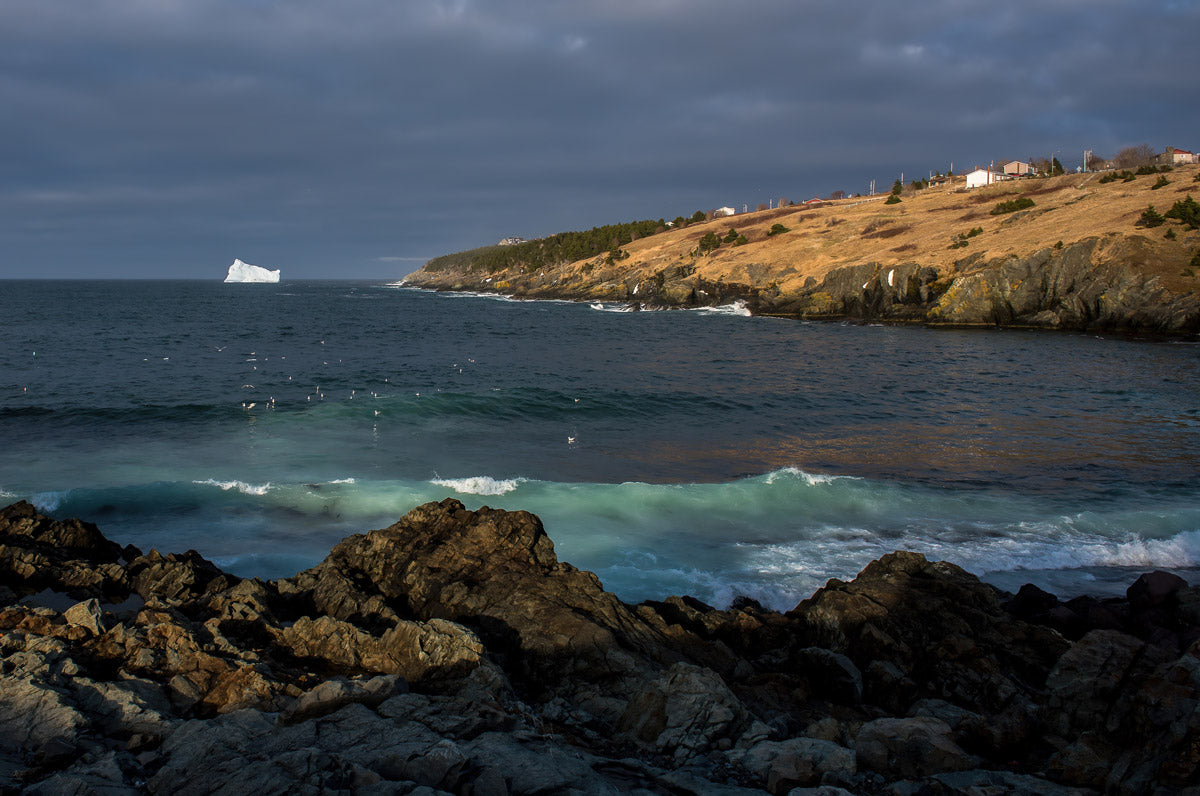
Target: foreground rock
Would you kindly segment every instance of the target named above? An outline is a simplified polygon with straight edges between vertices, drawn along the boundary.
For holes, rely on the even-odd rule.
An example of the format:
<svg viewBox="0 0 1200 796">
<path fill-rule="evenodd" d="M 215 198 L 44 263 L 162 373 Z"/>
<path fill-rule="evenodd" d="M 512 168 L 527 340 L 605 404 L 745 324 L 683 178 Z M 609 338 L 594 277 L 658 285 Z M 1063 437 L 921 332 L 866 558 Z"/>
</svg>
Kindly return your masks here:
<svg viewBox="0 0 1200 796">
<path fill-rule="evenodd" d="M 316 568 L 270 583 L 229 576 L 194 552 L 165 555 L 112 544 L 87 522 L 52 520 L 22 502 L 0 511 L 0 792 L 59 793 L 756 793 L 1168 793 L 1200 785 L 1200 592 L 1161 572 L 1142 576 L 1123 601 L 1062 602 L 1032 587 L 1004 596 L 956 567 L 904 552 L 884 556 L 847 584 L 835 580 L 785 615 L 743 600 L 724 612 L 682 596 L 630 606 L 604 591 L 595 576 L 559 562 L 539 520 L 529 513 L 466 508 L 448 500 L 419 507 L 388 528 L 346 538 Z"/>
</svg>

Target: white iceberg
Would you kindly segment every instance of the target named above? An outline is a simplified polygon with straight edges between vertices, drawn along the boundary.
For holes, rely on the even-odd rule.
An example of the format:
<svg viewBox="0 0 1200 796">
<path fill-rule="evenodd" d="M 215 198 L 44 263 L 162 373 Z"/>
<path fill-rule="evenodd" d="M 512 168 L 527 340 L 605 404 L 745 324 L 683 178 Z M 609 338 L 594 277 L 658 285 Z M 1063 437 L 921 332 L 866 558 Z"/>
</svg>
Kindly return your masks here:
<svg viewBox="0 0 1200 796">
<path fill-rule="evenodd" d="M 237 258 L 229 268 L 224 282 L 229 283 L 278 283 L 280 280 L 281 270 L 268 270 L 268 269 L 246 263 Z"/>
</svg>

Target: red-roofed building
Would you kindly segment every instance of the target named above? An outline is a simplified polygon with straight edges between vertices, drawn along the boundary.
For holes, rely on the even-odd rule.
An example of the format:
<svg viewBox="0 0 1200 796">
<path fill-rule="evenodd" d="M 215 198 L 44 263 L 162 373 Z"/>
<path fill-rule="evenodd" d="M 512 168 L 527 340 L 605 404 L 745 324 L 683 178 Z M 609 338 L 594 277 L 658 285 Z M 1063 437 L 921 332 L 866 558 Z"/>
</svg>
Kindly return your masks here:
<svg viewBox="0 0 1200 796">
<path fill-rule="evenodd" d="M 1172 165 L 1189 164 L 1198 162 L 1196 154 L 1190 151 L 1173 147 L 1167 147 L 1165 153 L 1159 158 L 1162 162 L 1168 165 Z"/>
</svg>

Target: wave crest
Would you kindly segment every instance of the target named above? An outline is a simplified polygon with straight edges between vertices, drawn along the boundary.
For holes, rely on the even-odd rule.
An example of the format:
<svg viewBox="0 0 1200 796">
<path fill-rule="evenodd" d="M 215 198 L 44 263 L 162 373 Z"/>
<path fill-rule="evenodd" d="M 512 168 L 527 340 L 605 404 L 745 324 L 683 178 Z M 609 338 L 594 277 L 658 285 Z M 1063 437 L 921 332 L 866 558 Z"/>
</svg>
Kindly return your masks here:
<svg viewBox="0 0 1200 796">
<path fill-rule="evenodd" d="M 455 479 L 431 479 L 430 483 L 450 489 L 461 494 L 465 494 L 485 496 L 500 496 L 514 491 L 528 479 L 520 478 L 498 480 L 488 476 L 475 476 Z"/>
<path fill-rule="evenodd" d="M 265 495 L 272 487 L 271 483 L 256 485 L 237 480 L 227 481 L 220 481 L 213 479 L 199 480 L 192 482 L 195 484 L 202 485 L 215 486 L 225 491 L 236 491 L 242 494 L 248 495 L 259 496 Z"/>
</svg>

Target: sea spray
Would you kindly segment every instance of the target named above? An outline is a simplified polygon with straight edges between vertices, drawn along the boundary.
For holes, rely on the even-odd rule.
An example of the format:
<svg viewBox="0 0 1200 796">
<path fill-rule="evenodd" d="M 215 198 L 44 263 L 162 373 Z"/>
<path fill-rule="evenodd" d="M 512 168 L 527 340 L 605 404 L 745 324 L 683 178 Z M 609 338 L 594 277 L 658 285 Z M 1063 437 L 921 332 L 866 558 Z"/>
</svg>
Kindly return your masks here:
<svg viewBox="0 0 1200 796">
<path fill-rule="evenodd" d="M 686 593 L 720 606 L 743 594 L 774 608 L 787 609 L 832 578 L 851 578 L 873 559 L 897 549 L 915 550 L 937 560 L 948 560 L 980 575 L 1000 572 L 1079 571 L 1079 589 L 1095 586 L 1090 570 L 1099 567 L 1187 568 L 1200 565 L 1200 507 L 1186 500 L 1169 507 L 1094 509 L 1082 515 L 1063 514 L 1054 500 L 999 492 L 973 493 L 788 469 L 728 482 L 679 484 L 554 482 L 520 477 L 475 476 L 392 481 L 345 477 L 319 482 L 255 485 L 233 479 L 74 490 L 38 497 L 60 514 L 99 520 L 114 539 L 166 550 L 192 546 L 243 576 L 281 577 L 318 562 L 343 536 L 391 524 L 416 505 L 453 496 L 469 506 L 528 510 L 540 516 L 563 561 L 597 572 L 607 587 L 629 602 Z"/>
</svg>

